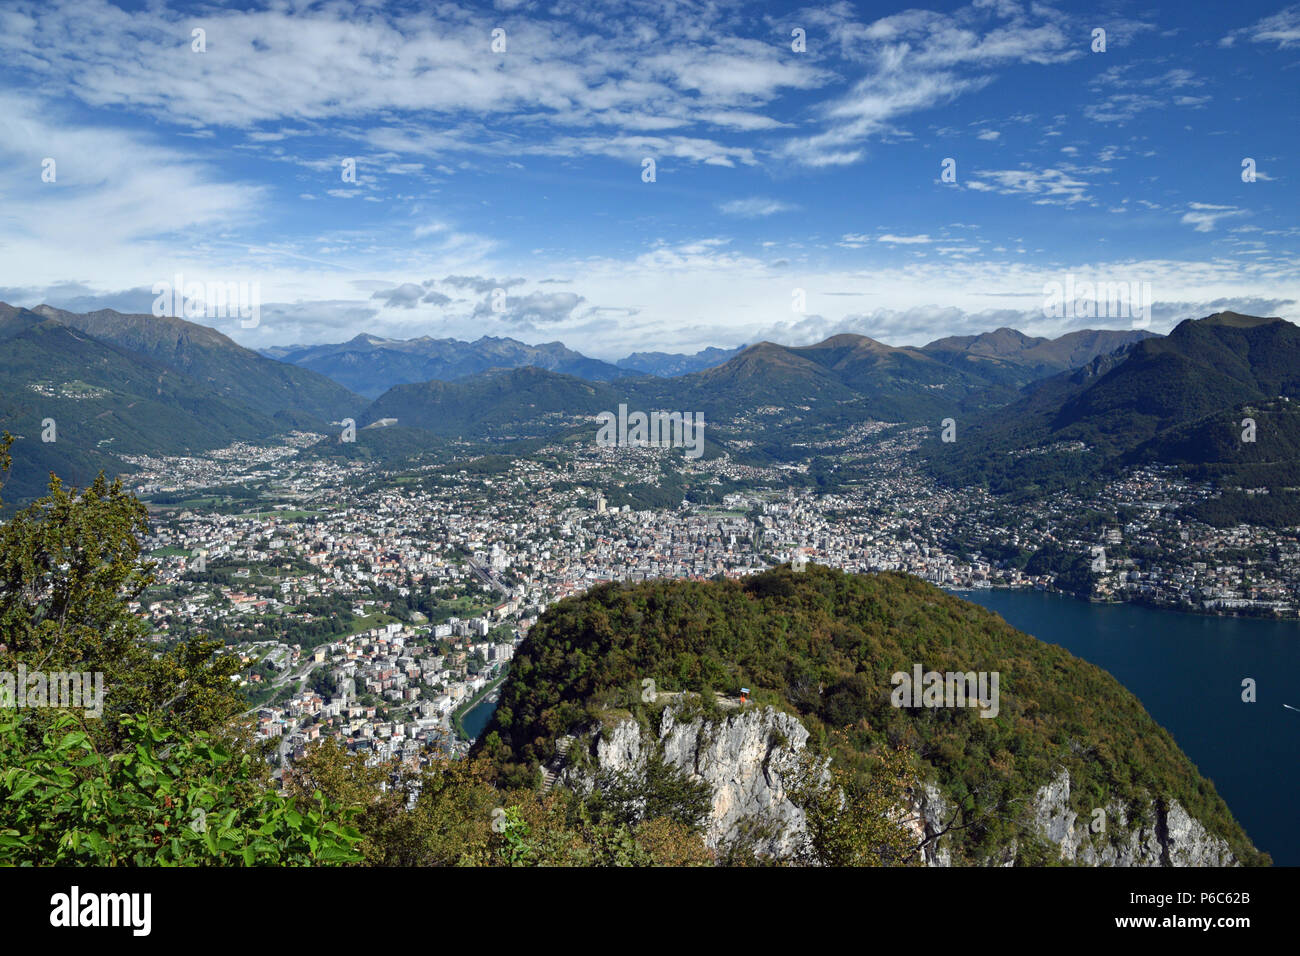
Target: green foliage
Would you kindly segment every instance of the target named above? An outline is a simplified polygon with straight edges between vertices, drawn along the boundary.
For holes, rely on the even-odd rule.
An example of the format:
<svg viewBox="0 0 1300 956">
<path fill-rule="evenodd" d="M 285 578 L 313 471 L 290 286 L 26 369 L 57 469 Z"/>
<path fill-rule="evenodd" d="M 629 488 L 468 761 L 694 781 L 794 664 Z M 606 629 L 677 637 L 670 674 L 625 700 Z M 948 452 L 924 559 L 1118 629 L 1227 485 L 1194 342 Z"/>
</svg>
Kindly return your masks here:
<svg viewBox="0 0 1300 956">
<path fill-rule="evenodd" d="M 850 575 L 813 565 L 797 575 L 785 567 L 744 579 L 721 582 L 664 581 L 602 586 L 550 607 L 518 651 L 502 690 L 500 706 L 476 752 L 492 760 L 502 779 L 523 787 L 536 780 L 538 764 L 551 759 L 556 738 L 591 720 L 592 707 L 638 707 L 629 691 L 651 676 L 662 690 L 687 690 L 709 698 L 713 687 L 733 693 L 743 685 L 793 711 L 838 765 L 866 782 L 873 773 L 872 755 L 908 746 L 923 777 L 935 780 L 961 816 L 952 833 L 957 859 L 986 860 L 1024 833 L 1021 805 L 1064 766 L 1070 772 L 1076 813 L 1115 799 L 1140 803 L 1155 797 L 1177 800 L 1247 863 L 1262 860 L 1213 788 L 1135 698 L 1108 674 L 1054 646 L 1014 630 L 998 616 L 902 574 Z M 892 673 L 910 671 L 917 662 L 926 670 L 1000 673 L 1000 713 L 987 719 L 970 708 L 898 708 L 891 705 Z"/>
<path fill-rule="evenodd" d="M 237 657 L 213 657 L 220 644 L 198 639 L 182 642 L 155 656 L 144 647 L 149 625 L 129 609 L 153 581 L 152 566 L 142 560 L 139 539 L 147 529 L 147 511 L 139 501 L 100 475 L 86 490 L 66 489 L 58 478 L 51 478 L 48 495 L 16 514 L 0 528 L 0 669 L 11 671 L 23 663 L 29 670 L 102 673 L 105 693 L 103 720 L 96 722 L 92 731 L 104 743 L 118 735 L 122 715 L 152 715 L 162 727 L 208 731 L 225 724 L 242 709 L 240 697 L 229 677 L 240 669 Z M 29 712 L 27 723 L 35 739 L 40 737 L 43 712 Z"/>
<path fill-rule="evenodd" d="M 712 808 L 712 789 L 706 781 L 692 779 L 689 774 L 665 762 L 661 754 L 653 753 L 639 771 L 604 771 L 597 775 L 593 804 L 596 814 L 616 823 L 631 826 L 648 819 L 665 818 L 675 821 L 691 833 L 700 833 Z"/>
<path fill-rule="evenodd" d="M 1226 491 L 1216 497 L 1202 500 L 1183 509 L 1183 514 L 1217 527 L 1231 527 L 1241 523 L 1272 528 L 1288 528 L 1300 526 L 1300 493 L 1286 490 L 1276 490 L 1268 494 L 1248 494 L 1238 491 Z"/>
<path fill-rule="evenodd" d="M 854 775 L 842 767 L 831 765 L 805 750 L 793 780 L 787 781 L 793 801 L 804 810 L 809 840 L 804 854 L 809 862 L 825 866 L 919 865 L 921 861 L 915 839 L 907 827 L 903 811 L 918 783 L 906 749 L 887 752 L 878 759 L 880 766 L 868 777 Z"/>
<path fill-rule="evenodd" d="M 635 821 L 616 819 L 603 808 L 564 791 L 543 795 L 531 790 L 508 790 L 493 785 L 490 766 L 484 760 L 437 760 L 418 771 L 406 771 L 394 764 L 368 767 L 360 756 L 351 754 L 331 740 L 313 747 L 290 773 L 289 791 L 299 800 L 318 793 L 331 804 L 354 813 L 362 839 L 358 848 L 367 864 L 390 866 L 517 866 L 700 865 L 714 862 L 697 832 L 666 816 L 643 816 Z"/>
<path fill-rule="evenodd" d="M 1091 557 L 1050 544 L 1038 549 L 1030 555 L 1024 565 L 1025 573 L 1031 575 L 1054 574 L 1057 588 L 1081 598 L 1091 597 L 1097 575 L 1091 569 Z"/>
<path fill-rule="evenodd" d="M 0 865 L 180 866 L 329 865 L 360 861 L 355 845 L 362 837 L 343 814 L 319 796 L 305 808 L 259 783 L 260 772 L 249 753 L 237 756 L 203 732 L 183 734 L 166 730 L 144 718 L 123 717 L 124 748 L 117 752 L 101 751 L 72 715 L 60 714 L 50 725 L 37 749 L 30 746 L 19 716 L 0 715 L 0 749 L 7 755 L 0 773 Z"/>
</svg>

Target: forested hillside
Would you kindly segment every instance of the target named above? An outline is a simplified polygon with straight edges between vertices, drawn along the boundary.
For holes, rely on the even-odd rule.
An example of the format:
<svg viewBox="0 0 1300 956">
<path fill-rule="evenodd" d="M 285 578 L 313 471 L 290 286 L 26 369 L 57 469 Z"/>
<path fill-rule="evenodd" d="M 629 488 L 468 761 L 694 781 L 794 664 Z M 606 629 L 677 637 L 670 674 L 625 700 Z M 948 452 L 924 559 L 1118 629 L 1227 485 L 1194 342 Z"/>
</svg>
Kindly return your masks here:
<svg viewBox="0 0 1300 956">
<path fill-rule="evenodd" d="M 660 689 L 733 694 L 748 686 L 755 699 L 793 712 L 843 767 L 867 768 L 867 755 L 903 746 L 919 756 L 921 770 L 969 815 L 960 841 L 968 858 L 979 859 L 1023 836 L 1012 811 L 1062 768 L 1069 771 L 1079 814 L 1116 800 L 1135 807 L 1150 797 L 1178 801 L 1210 830 L 1227 839 L 1241 860 L 1259 857 L 1215 790 L 1134 697 L 1106 672 L 1052 645 L 1016 631 L 995 615 L 905 574 L 851 575 L 815 566 L 797 574 L 787 566 L 742 580 L 604 585 L 549 609 L 516 656 L 499 705 L 480 746 L 510 779 L 531 779 L 539 762 L 552 757 L 556 738 L 611 711 L 644 712 L 640 689 L 648 678 Z M 920 663 L 925 671 L 1000 672 L 1000 711 L 993 719 L 964 708 L 899 708 L 891 705 L 891 675 Z"/>
</svg>

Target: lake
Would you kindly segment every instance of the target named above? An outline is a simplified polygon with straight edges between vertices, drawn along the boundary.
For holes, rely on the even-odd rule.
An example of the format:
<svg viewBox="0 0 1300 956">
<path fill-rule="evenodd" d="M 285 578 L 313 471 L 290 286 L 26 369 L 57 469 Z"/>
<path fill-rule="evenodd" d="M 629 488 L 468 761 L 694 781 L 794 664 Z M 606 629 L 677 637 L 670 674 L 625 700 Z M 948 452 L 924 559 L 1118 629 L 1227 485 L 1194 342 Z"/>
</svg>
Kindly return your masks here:
<svg viewBox="0 0 1300 956">
<path fill-rule="evenodd" d="M 1150 715 L 1170 732 L 1179 746 L 1214 785 L 1256 846 L 1270 853 L 1278 865 L 1300 865 L 1300 814 L 1295 813 L 1300 791 L 1300 713 L 1282 706 L 1300 707 L 1300 622 L 1204 616 L 1138 606 L 1094 604 L 1066 596 L 1021 590 L 982 589 L 952 592 L 999 614 L 1017 629 L 1062 647 L 1109 672 L 1138 697 Z M 1256 681 L 1256 704 L 1243 703 L 1241 681 L 1248 676 Z"/>
<path fill-rule="evenodd" d="M 1109 672 L 1136 695 L 1153 718 L 1167 729 L 1204 776 L 1209 778 L 1257 847 L 1270 853 L 1277 865 L 1300 865 L 1300 816 L 1295 810 L 1300 798 L 1300 712 L 1284 709 L 1283 702 L 1300 708 L 1300 622 L 1203 616 L 1137 606 L 1094 604 L 1067 596 L 1024 590 L 981 589 L 953 593 L 998 613 L 1014 627 L 1059 646 Z M 496 700 L 483 700 L 465 715 L 463 725 L 472 737 L 481 734 L 496 707 Z M 1241 702 L 1241 680 L 1247 676 L 1256 680 L 1256 704 Z"/>
</svg>

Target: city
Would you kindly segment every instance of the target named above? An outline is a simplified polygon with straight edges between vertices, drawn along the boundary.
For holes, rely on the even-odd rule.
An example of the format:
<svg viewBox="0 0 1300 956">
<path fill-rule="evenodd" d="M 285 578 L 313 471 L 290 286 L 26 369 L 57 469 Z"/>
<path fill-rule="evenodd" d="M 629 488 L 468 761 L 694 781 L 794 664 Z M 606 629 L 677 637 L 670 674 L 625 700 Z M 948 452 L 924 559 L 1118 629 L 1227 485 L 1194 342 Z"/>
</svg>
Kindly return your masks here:
<svg viewBox="0 0 1300 956">
<path fill-rule="evenodd" d="M 837 444 L 844 460 L 870 468 L 870 479 L 825 493 L 790 485 L 791 469 L 732 464 L 727 455 L 691 462 L 672 449 L 557 444 L 485 476 L 465 470 L 483 457 L 396 472 L 356 464 L 299 463 L 298 450 L 330 438 L 297 433 L 284 445 L 231 447 L 201 458 L 135 460 L 134 491 L 183 503 L 157 506 L 147 546 L 158 566 L 147 612 L 157 643 L 194 634 L 218 635 L 246 661 L 245 688 L 256 706 L 259 736 L 281 742 L 280 755 L 290 759 L 323 733 L 376 760 L 462 753 L 467 743 L 453 719 L 499 679 L 514 650 L 549 604 L 606 582 L 749 575 L 784 562 L 823 564 L 851 572 L 902 571 L 951 589 L 992 588 L 1058 589 L 1056 574 L 1028 573 L 1004 558 L 956 542 L 1006 542 L 1027 553 L 1053 546 L 1087 558 L 1096 575 L 1094 600 L 1139 602 L 1207 613 L 1255 613 L 1294 617 L 1300 586 L 1300 545 L 1295 534 L 1248 526 L 1220 529 L 1178 517 L 1177 508 L 1208 493 L 1159 468 L 1138 468 L 1088 499 L 1062 493 L 1027 511 L 972 490 L 946 491 L 921 476 L 914 465 L 921 429 L 872 423 Z M 692 473 L 706 485 L 736 487 L 707 503 L 638 510 L 608 503 L 624 485 L 654 483 L 663 469 Z M 233 480 L 265 485 L 257 500 L 218 501 L 212 486 Z M 1091 511 L 1108 517 L 1099 527 L 1084 531 L 1076 517 Z M 290 624 L 311 634 L 291 644 L 282 635 Z"/>
</svg>

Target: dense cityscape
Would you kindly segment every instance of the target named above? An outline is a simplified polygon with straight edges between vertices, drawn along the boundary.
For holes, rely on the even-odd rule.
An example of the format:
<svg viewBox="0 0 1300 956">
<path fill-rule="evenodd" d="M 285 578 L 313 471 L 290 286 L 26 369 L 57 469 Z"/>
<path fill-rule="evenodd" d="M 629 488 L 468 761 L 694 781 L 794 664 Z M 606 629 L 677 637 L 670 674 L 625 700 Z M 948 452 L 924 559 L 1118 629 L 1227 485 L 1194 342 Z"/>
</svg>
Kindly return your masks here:
<svg viewBox="0 0 1300 956">
<path fill-rule="evenodd" d="M 803 465 L 763 468 L 733 463 L 727 454 L 692 462 L 675 450 L 564 444 L 478 472 L 479 456 L 398 473 L 354 462 L 299 461 L 299 451 L 327 438 L 298 432 L 281 445 L 238 445 L 197 458 L 135 459 L 134 491 L 176 504 L 154 506 L 154 530 L 146 545 L 158 567 L 146 610 L 158 643 L 193 634 L 217 635 L 248 664 L 241 679 L 257 717 L 259 737 L 279 741 L 282 761 L 325 734 L 378 761 L 396 757 L 410 762 L 462 752 L 468 740 L 459 718 L 494 691 L 517 645 L 549 604 L 604 582 L 748 575 L 787 561 L 798 569 L 810 561 L 854 572 L 901 570 L 953 590 L 992 587 L 1069 590 L 1056 572 L 1035 570 L 1032 554 L 1054 550 L 1086 559 L 1094 600 L 1139 602 L 1201 612 L 1294 616 L 1300 581 L 1300 545 L 1293 534 L 1246 526 L 1218 529 L 1176 515 L 1178 507 L 1212 493 L 1158 467 L 1136 468 L 1092 497 L 1058 493 L 1031 510 L 1009 505 L 974 489 L 941 489 L 916 469 L 917 443 L 927 429 L 871 423 L 845 438 L 839 453 L 872 476 L 826 492 L 790 484 Z M 708 486 L 734 488 L 705 503 L 641 510 L 609 503 L 627 484 L 652 485 L 666 472 L 688 473 Z M 222 498 L 203 489 L 254 483 L 264 487 L 256 499 Z M 980 550 L 980 542 L 1009 544 L 1030 562 Z"/>
</svg>

